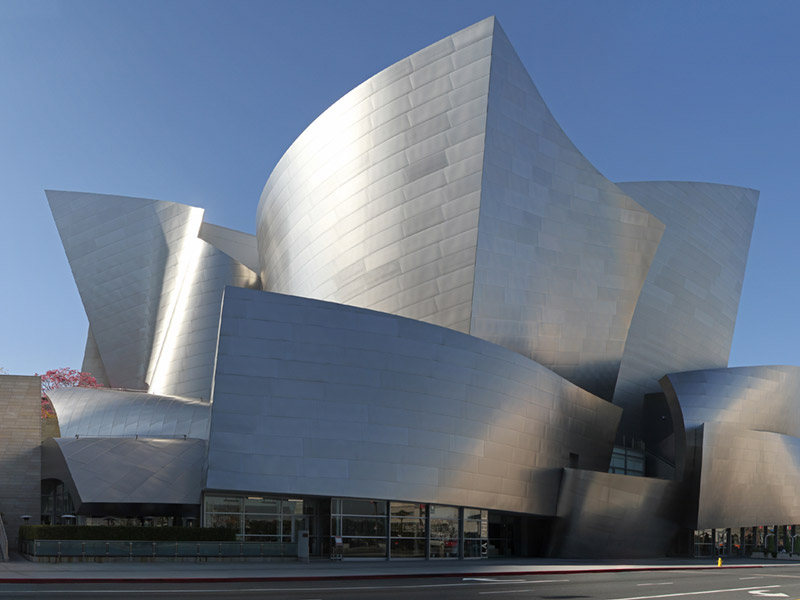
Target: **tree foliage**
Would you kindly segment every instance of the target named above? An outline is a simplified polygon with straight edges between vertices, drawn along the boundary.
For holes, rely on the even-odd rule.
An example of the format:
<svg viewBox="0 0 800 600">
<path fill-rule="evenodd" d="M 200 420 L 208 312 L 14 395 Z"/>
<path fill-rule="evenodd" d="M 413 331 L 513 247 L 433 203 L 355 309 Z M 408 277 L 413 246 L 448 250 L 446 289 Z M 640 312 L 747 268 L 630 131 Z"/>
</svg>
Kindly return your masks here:
<svg viewBox="0 0 800 600">
<path fill-rule="evenodd" d="M 55 389 L 67 387 L 86 387 L 93 388 L 104 387 L 89 373 L 65 367 L 51 370 L 40 376 L 42 383 L 42 397 L 41 401 L 42 413 L 42 418 L 50 418 L 55 417 L 55 412 L 50 401 L 47 397 L 47 392 Z"/>
</svg>

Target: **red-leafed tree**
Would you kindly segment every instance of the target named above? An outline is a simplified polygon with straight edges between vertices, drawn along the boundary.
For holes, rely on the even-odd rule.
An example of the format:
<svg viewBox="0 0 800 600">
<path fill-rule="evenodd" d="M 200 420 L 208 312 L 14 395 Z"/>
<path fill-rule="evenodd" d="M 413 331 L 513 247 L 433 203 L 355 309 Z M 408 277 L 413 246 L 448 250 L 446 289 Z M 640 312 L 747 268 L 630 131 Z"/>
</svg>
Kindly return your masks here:
<svg viewBox="0 0 800 600">
<path fill-rule="evenodd" d="M 55 412 L 47 396 L 47 392 L 58 388 L 71 387 L 87 387 L 91 388 L 104 387 L 90 373 L 82 372 L 69 368 L 61 368 L 48 371 L 41 376 L 42 386 L 42 397 L 41 401 L 42 413 L 42 418 L 50 418 L 55 417 Z"/>
</svg>

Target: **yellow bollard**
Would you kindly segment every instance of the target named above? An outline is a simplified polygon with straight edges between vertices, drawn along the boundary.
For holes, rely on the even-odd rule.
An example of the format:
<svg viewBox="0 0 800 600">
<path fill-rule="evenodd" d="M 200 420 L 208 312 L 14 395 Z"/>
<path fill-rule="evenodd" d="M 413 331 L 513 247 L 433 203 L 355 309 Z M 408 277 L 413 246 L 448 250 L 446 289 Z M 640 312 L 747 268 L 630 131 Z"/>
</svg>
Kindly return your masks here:
<svg viewBox="0 0 800 600">
<path fill-rule="evenodd" d="M 723 562 L 721 557 L 718 558 L 718 562 L 717 566 L 720 567 L 721 567 Z"/>
</svg>

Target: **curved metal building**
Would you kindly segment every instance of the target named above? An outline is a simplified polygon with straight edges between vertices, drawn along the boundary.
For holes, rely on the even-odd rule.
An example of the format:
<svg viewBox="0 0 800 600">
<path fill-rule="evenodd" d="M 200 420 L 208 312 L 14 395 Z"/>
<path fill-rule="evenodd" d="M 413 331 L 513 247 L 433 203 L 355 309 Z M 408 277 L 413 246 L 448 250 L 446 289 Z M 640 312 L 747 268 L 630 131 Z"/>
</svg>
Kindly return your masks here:
<svg viewBox="0 0 800 600">
<path fill-rule="evenodd" d="M 772 475 L 800 458 L 797 368 L 726 369 L 758 197 L 754 190 L 724 185 L 677 182 L 611 183 L 590 164 L 555 121 L 498 22 L 491 17 L 423 49 L 363 82 L 317 118 L 288 149 L 267 180 L 257 208 L 255 237 L 203 222 L 203 209 L 167 202 L 72 192 L 46 192 L 89 320 L 84 367 L 111 389 L 68 389 L 50 393 L 63 436 L 45 443 L 47 489 L 68 489 L 81 519 L 146 510 L 166 518 L 201 516 L 203 524 L 235 528 L 243 541 L 292 544 L 303 530 L 311 530 L 311 553 L 364 557 L 482 557 L 515 554 L 642 556 L 708 550 L 744 551 L 788 531 L 765 534 L 763 527 L 800 522 L 796 490 Z M 153 468 L 136 469 L 136 460 L 146 460 Z"/>
</svg>

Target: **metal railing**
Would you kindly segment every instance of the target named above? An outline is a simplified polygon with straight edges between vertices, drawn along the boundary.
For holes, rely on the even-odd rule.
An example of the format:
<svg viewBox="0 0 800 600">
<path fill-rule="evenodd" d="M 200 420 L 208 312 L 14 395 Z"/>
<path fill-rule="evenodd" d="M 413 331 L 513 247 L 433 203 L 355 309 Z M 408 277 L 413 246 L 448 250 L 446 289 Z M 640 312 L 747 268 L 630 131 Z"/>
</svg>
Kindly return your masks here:
<svg viewBox="0 0 800 600">
<path fill-rule="evenodd" d="M 148 541 L 60 540 L 22 540 L 21 547 L 23 553 L 36 558 L 94 558 L 98 557 L 138 559 L 145 558 L 194 558 L 198 559 L 217 558 L 276 558 L 297 556 L 297 544 L 276 542 L 180 542 Z"/>
</svg>

